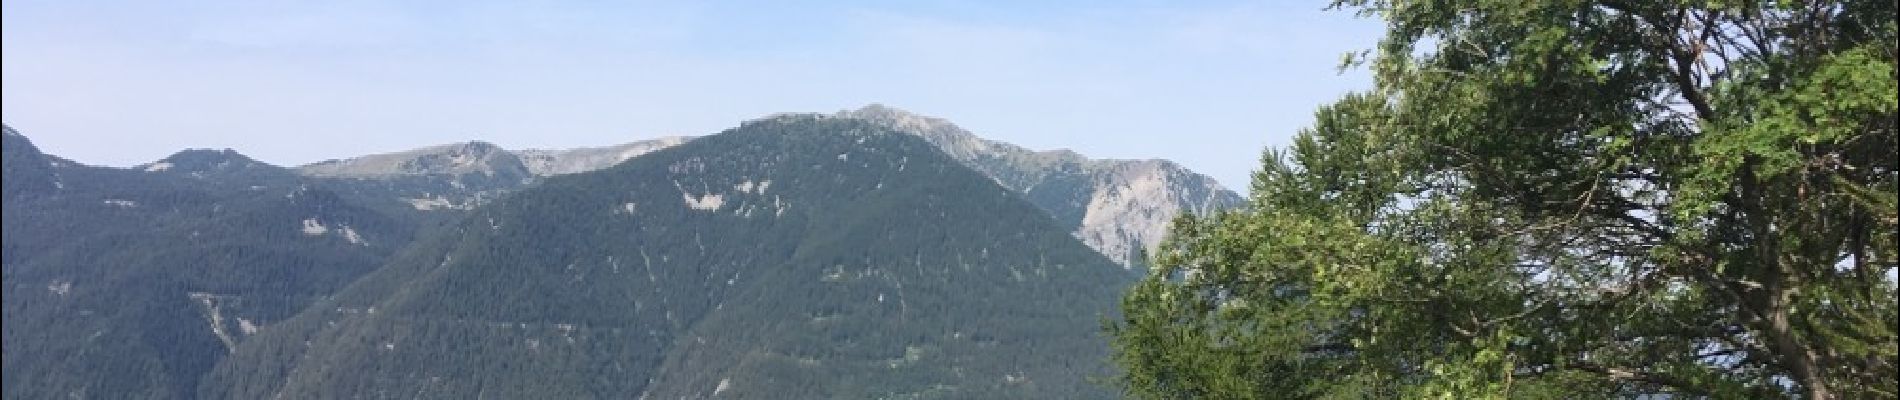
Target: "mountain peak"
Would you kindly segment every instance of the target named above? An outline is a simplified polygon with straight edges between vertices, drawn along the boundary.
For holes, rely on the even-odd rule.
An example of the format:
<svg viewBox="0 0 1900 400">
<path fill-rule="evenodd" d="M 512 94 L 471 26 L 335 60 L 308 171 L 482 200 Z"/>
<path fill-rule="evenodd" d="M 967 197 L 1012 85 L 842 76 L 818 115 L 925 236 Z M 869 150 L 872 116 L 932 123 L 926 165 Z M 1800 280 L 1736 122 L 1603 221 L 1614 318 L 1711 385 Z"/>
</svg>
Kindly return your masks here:
<svg viewBox="0 0 1900 400">
<path fill-rule="evenodd" d="M 939 118 L 926 116 L 890 106 L 880 103 L 872 103 L 855 110 L 840 111 L 834 115 L 843 118 L 854 118 L 872 121 L 907 133 L 911 133 L 926 137 L 934 142 L 939 142 L 938 138 L 931 137 L 948 135 L 950 130 L 961 132 L 962 130 L 946 120 Z"/>
<path fill-rule="evenodd" d="M 633 157 L 684 143 L 694 138 L 685 136 L 667 136 L 658 138 L 627 143 L 611 146 L 578 148 L 558 150 L 544 149 L 529 149 L 516 151 L 515 155 L 521 159 L 532 173 L 537 176 L 561 175 L 602 169 L 616 165 Z"/>
<path fill-rule="evenodd" d="M 227 159 L 231 158 L 244 159 L 248 160 L 249 158 L 233 149 L 229 148 L 218 149 L 208 148 L 188 148 L 174 153 L 166 158 L 166 160 L 181 159 L 205 159 L 222 158 Z"/>
<path fill-rule="evenodd" d="M 262 163 L 229 148 L 223 149 L 196 148 L 182 150 L 155 162 L 140 166 L 139 169 L 149 172 L 169 171 L 199 174 L 211 172 L 232 170 L 251 167 Z"/>
<path fill-rule="evenodd" d="M 402 152 L 369 155 L 346 159 L 325 161 L 300 167 L 299 171 L 307 175 L 323 177 L 354 178 L 388 178 L 400 176 L 435 175 L 439 174 L 454 175 L 477 173 L 488 175 L 526 175 L 526 169 L 515 155 L 497 145 L 483 141 L 470 141 L 426 147 Z"/>
<path fill-rule="evenodd" d="M 4 126 L 4 135 L 0 142 L 0 173 L 4 175 L 4 195 L 8 198 L 29 193 L 47 193 L 58 189 L 61 185 L 50 163 L 50 157 L 44 154 L 25 136 L 8 126 Z"/>
<path fill-rule="evenodd" d="M 477 155 L 484 155 L 504 151 L 501 147 L 490 142 L 478 140 L 464 142 L 451 144 L 440 146 L 449 152 L 454 153 Z"/>
<path fill-rule="evenodd" d="M 851 113 L 863 116 L 878 115 L 889 115 L 893 116 L 904 115 L 917 115 L 917 114 L 901 109 L 889 106 L 882 103 L 870 103 L 856 110 L 846 111 L 845 112 Z"/>
<path fill-rule="evenodd" d="M 171 174 L 188 176 L 192 178 L 213 180 L 232 184 L 255 185 L 268 185 L 284 183 L 296 177 L 289 171 L 281 167 L 259 161 L 231 149 L 211 149 L 199 148 L 182 150 L 155 162 L 136 166 L 132 169 L 148 173 Z"/>
</svg>

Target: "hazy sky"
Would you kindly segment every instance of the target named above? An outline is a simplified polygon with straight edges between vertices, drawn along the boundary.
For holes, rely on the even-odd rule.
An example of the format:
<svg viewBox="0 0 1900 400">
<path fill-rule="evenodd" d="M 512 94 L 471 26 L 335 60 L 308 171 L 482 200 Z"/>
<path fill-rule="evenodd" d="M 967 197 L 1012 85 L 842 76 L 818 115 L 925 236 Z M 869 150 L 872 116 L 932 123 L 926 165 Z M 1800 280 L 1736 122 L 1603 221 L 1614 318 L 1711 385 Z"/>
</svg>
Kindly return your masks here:
<svg viewBox="0 0 1900 400">
<path fill-rule="evenodd" d="M 1336 71 L 1342 53 L 1371 47 L 1381 26 L 1345 12 L 1323 12 L 1324 1 L 789 2 L 317 1 L 140 2 L 6 0 L 1 11 L 4 122 L 28 135 L 47 152 L 94 164 L 125 166 L 147 162 L 186 147 L 233 148 L 264 161 L 285 165 L 475 139 L 513 148 L 559 148 L 612 144 L 665 135 L 704 135 L 774 112 L 830 112 L 875 102 L 953 121 L 980 135 L 1040 150 L 1067 148 L 1098 158 L 1167 158 L 1214 177 L 1241 191 L 1264 146 L 1284 144 L 1320 104 L 1370 84 L 1365 70 Z"/>
</svg>

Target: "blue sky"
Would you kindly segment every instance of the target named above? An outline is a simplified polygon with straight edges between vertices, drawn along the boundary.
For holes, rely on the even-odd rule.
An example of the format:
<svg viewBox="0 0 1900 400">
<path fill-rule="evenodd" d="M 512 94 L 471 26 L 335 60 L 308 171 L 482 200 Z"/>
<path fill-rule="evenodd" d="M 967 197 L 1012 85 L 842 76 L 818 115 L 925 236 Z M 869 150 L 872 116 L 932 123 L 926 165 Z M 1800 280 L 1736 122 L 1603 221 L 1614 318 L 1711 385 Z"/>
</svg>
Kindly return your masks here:
<svg viewBox="0 0 1900 400">
<path fill-rule="evenodd" d="M 188 147 L 231 148 L 283 166 L 465 140 L 487 140 L 509 148 L 559 148 L 612 144 L 665 135 L 702 135 L 735 126 L 743 120 L 777 112 L 830 112 L 875 102 L 951 120 L 980 135 L 1040 150 L 1068 148 L 1096 158 L 1170 158 L 1241 191 L 1263 148 L 1284 145 L 1320 105 L 1371 84 L 1366 70 L 1337 71 L 1341 54 L 1370 47 L 1381 31 L 1378 22 L 1323 10 L 1326 2 L 1260 1 L 847 2 L 257 1 L 157 2 L 8 0 L 0 5 L 3 119 L 49 152 L 93 164 L 130 166 Z"/>
</svg>

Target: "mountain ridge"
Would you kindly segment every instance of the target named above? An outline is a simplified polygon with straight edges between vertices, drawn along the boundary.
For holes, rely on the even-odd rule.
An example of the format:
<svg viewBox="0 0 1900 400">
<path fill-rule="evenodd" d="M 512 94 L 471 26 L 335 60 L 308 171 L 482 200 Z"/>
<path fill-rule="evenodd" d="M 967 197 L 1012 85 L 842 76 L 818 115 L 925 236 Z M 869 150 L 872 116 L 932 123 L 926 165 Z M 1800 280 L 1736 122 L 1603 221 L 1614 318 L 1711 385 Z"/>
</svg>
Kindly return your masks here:
<svg viewBox="0 0 1900 400">
<path fill-rule="evenodd" d="M 1004 186 L 1017 191 L 1070 226 L 1077 238 L 1124 266 L 1132 266 L 1144 252 L 1158 246 L 1173 218 L 1183 212 L 1206 213 L 1218 209 L 1238 206 L 1243 202 L 1238 194 L 1226 189 L 1212 178 L 1187 169 L 1172 161 L 1160 159 L 1092 159 L 1068 149 L 1036 151 L 1012 144 L 982 138 L 942 118 L 924 116 L 880 104 L 872 104 L 856 110 L 841 111 L 833 115 L 868 120 L 927 139 L 958 160 L 990 176 Z"/>
<path fill-rule="evenodd" d="M 751 123 L 598 171 L 557 176 L 473 211 L 449 234 L 430 239 L 333 297 L 241 348 L 209 377 L 200 394 L 207 398 L 322 397 L 631 397 L 637 392 L 655 398 L 852 398 L 921 395 L 988 398 L 1042 398 L 1104 393 L 1084 378 L 1106 371 L 1104 342 L 1095 329 L 1131 276 L 1072 237 L 1041 210 L 918 138 L 857 120 L 794 118 Z"/>
<path fill-rule="evenodd" d="M 613 166 L 637 156 L 681 144 L 693 138 L 689 136 L 666 136 L 657 138 L 624 143 L 616 145 L 562 149 L 526 149 L 514 151 L 516 155 L 524 160 L 531 172 L 539 176 L 559 175 L 591 171 Z"/>
<path fill-rule="evenodd" d="M 816 117 L 860 119 L 923 138 L 947 154 L 1021 194 L 1068 226 L 1074 235 L 1099 252 L 1128 268 L 1133 265 L 1143 252 L 1158 246 L 1173 218 L 1183 212 L 1205 213 L 1242 204 L 1240 196 L 1207 176 L 1165 159 L 1092 159 L 1067 148 L 1038 151 L 1005 142 L 982 138 L 948 121 L 874 103 L 857 109 L 826 113 L 791 112 L 768 115 L 745 122 Z M 435 164 L 417 160 L 457 159 L 457 149 L 476 143 L 491 153 L 510 155 L 496 158 L 506 165 L 486 169 L 516 171 L 504 175 L 516 180 L 483 180 L 414 193 L 404 199 L 419 209 L 467 209 L 507 191 L 519 189 L 534 180 L 564 174 L 585 172 L 607 168 L 642 154 L 688 142 L 691 136 L 671 136 L 607 146 L 554 150 L 508 150 L 483 142 L 468 142 L 320 162 L 296 168 L 300 173 L 315 176 L 367 179 L 400 179 L 434 175 L 459 180 L 478 168 L 416 169 L 404 165 Z"/>
</svg>

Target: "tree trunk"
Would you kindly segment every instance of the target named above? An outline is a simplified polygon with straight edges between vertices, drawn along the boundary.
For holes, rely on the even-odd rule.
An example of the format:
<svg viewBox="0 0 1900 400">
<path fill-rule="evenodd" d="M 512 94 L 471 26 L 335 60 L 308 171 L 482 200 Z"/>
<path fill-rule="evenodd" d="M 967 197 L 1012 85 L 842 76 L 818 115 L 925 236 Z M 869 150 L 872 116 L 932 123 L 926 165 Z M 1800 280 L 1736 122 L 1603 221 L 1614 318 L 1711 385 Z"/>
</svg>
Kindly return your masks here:
<svg viewBox="0 0 1900 400">
<path fill-rule="evenodd" d="M 1792 292 L 1782 286 L 1777 278 L 1775 283 L 1771 283 L 1766 315 L 1767 331 L 1776 352 L 1803 388 L 1808 399 L 1820 400 L 1833 398 L 1826 382 L 1820 373 L 1816 360 L 1816 354 L 1797 340 L 1790 323 L 1790 311 L 1788 305 Z"/>
</svg>

